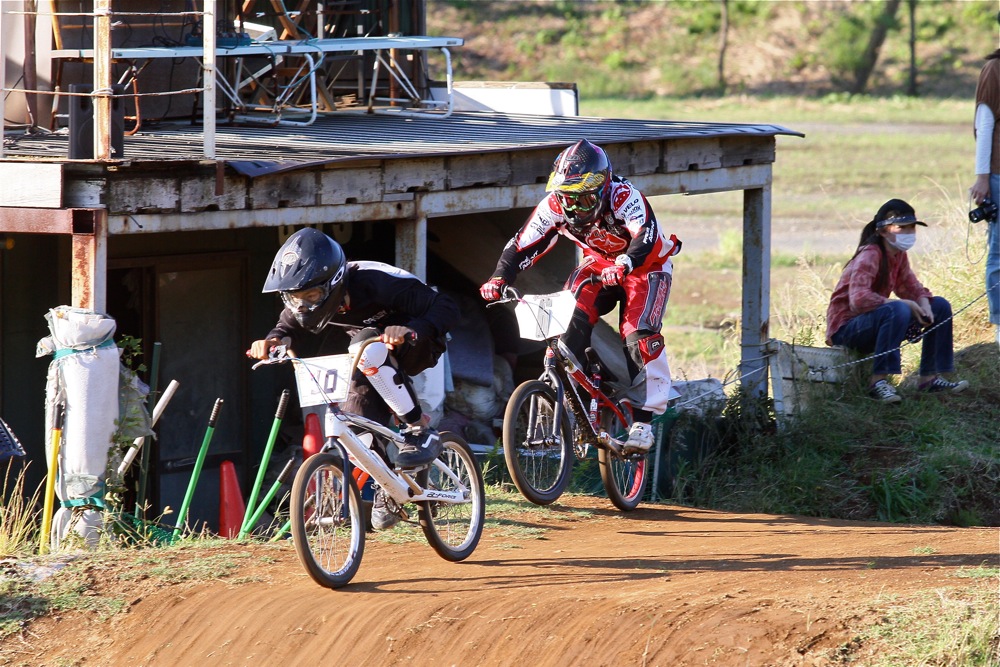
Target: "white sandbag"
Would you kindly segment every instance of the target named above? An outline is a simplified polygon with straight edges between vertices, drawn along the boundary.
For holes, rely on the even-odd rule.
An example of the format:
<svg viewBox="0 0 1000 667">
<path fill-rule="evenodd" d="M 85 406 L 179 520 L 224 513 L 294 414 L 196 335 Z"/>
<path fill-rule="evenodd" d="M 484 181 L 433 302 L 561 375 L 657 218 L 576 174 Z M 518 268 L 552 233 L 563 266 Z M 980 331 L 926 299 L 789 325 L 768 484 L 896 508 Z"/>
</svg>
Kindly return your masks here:
<svg viewBox="0 0 1000 667">
<path fill-rule="evenodd" d="M 112 339 L 115 329 L 114 319 L 100 313 L 61 306 L 46 313 L 51 335 L 38 343 L 36 355 L 54 354 L 56 358 L 49 365 L 46 393 L 46 456 L 51 459 L 52 431 L 56 404 L 63 403 L 65 412 L 59 456 L 56 495 L 61 502 L 90 498 L 102 500 L 109 450 L 112 445 L 119 412 L 119 350 Z M 60 507 L 53 517 L 52 544 L 55 549 L 71 530 L 80 535 L 88 546 L 95 546 L 99 538 L 102 512 L 94 509 Z"/>
</svg>

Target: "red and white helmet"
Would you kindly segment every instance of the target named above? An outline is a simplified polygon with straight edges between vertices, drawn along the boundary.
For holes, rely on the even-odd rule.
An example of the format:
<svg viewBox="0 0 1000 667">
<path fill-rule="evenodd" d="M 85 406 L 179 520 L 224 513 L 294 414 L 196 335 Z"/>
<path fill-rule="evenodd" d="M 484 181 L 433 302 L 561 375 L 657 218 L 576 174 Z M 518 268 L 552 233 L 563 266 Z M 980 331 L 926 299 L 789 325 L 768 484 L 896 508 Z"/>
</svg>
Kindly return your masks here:
<svg viewBox="0 0 1000 667">
<path fill-rule="evenodd" d="M 567 219 L 574 226 L 586 227 L 596 222 L 607 208 L 610 195 L 612 175 L 610 162 L 604 150 L 586 140 L 581 140 L 560 153 L 556 159 L 546 187 L 546 192 L 554 192 Z"/>
</svg>

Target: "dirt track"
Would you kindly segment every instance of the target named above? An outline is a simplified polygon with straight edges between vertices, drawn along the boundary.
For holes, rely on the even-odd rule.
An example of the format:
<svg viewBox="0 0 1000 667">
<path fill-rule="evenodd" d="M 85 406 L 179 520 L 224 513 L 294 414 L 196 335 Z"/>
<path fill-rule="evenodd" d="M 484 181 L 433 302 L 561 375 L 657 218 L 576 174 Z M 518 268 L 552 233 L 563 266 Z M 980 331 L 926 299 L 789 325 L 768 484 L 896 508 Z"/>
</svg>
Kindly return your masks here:
<svg viewBox="0 0 1000 667">
<path fill-rule="evenodd" d="M 996 588 L 995 580 L 955 576 L 964 569 L 998 566 L 998 530 L 850 523 L 781 516 L 738 515 L 661 505 L 645 506 L 626 516 L 612 509 L 605 499 L 573 496 L 545 511 L 533 510 L 490 525 L 472 559 L 459 565 L 440 560 L 422 540 L 399 544 L 370 541 L 359 574 L 349 587 L 335 592 L 316 586 L 300 567 L 290 544 L 275 546 L 227 544 L 222 551 L 240 564 L 238 570 L 222 580 L 172 583 L 133 576 L 142 566 L 142 552 L 126 552 L 113 563 L 89 568 L 100 594 L 127 600 L 127 611 L 102 622 L 79 611 L 35 622 L 20 639 L 8 638 L 0 647 L 0 665 L 394 665 L 417 664 L 446 665 L 832 665 L 842 647 L 884 617 L 887 606 L 915 598 L 946 599 L 980 586 Z M 169 552 L 174 573 L 207 556 L 204 550 L 182 549 Z M 854 660 L 865 655 L 866 645 L 852 645 Z"/>
</svg>

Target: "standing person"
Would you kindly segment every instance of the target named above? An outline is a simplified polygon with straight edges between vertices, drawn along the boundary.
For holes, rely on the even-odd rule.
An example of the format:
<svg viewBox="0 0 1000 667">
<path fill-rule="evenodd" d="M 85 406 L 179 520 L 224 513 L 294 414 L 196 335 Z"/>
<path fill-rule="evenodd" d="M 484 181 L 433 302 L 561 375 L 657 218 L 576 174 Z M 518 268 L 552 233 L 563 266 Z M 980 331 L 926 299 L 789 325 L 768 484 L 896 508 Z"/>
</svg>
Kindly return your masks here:
<svg viewBox="0 0 1000 667">
<path fill-rule="evenodd" d="M 405 440 L 393 462 L 397 468 L 413 468 L 428 464 L 440 455 L 442 447 L 436 430 L 430 427 L 408 377 L 434 366 L 445 349 L 445 334 L 461 317 L 456 303 L 403 270 L 380 262 L 347 261 L 340 245 L 320 231 L 306 227 L 290 235 L 274 258 L 262 291 L 279 293 L 285 306 L 275 327 L 262 339 L 253 342 L 246 356 L 265 360 L 273 347 L 284 344 L 298 351 L 310 347 L 319 354 L 347 353 L 349 346 L 376 335 L 382 340 L 367 346 L 359 362 L 345 410 L 387 424 L 395 414 Z M 372 526 L 381 530 L 393 526 L 400 518 L 398 509 L 378 488 L 372 512 Z"/>
<path fill-rule="evenodd" d="M 875 353 L 869 389 L 871 398 L 886 403 L 897 403 L 902 400 L 887 376 L 901 373 L 900 345 L 913 327 L 927 328 L 937 323 L 936 327 L 923 335 L 918 387 L 920 391 L 960 393 L 969 387 L 966 381 L 948 382 L 940 374 L 954 372 L 951 306 L 943 297 L 935 296 L 920 283 L 910 266 L 907 252 L 916 243 L 916 227 L 927 225 L 918 220 L 912 207 L 901 199 L 891 199 L 884 204 L 863 230 L 855 255 L 847 264 L 834 290 L 828 307 L 826 341 L 828 345 L 838 345 L 854 349 L 865 355 Z M 899 298 L 889 299 L 893 292 Z"/>
<path fill-rule="evenodd" d="M 682 246 L 675 236 L 666 237 L 645 197 L 627 181 L 613 174 L 611 164 L 604 150 L 584 139 L 559 153 L 545 189 L 549 194 L 539 203 L 517 234 L 506 244 L 492 277 L 479 289 L 486 302 L 500 298 L 504 286 L 513 283 L 518 273 L 536 263 L 557 242 L 559 235 L 567 237 L 583 250 L 583 260 L 570 275 L 564 287 L 574 291 L 587 279 L 596 275 L 601 281 L 583 286 L 569 328 L 561 340 L 578 359 L 583 357 L 597 319 L 620 304 L 620 330 L 633 388 L 644 397 L 633 408 L 634 422 L 629 431 L 625 451 L 647 452 L 654 441 L 650 424 L 653 415 L 666 411 L 672 381 L 660 331 L 672 282 L 672 257 Z"/>
<path fill-rule="evenodd" d="M 988 56 L 980 74 L 975 95 L 975 110 L 974 133 L 976 143 L 975 158 L 976 180 L 969 190 L 971 197 L 977 206 L 987 199 L 995 203 L 1000 203 L 1000 125 L 997 121 L 1000 117 L 1000 48 Z M 989 312 L 989 321 L 996 326 L 997 342 L 1000 346 L 1000 223 L 995 215 L 986 221 L 988 246 L 985 269 L 985 279 Z"/>
</svg>

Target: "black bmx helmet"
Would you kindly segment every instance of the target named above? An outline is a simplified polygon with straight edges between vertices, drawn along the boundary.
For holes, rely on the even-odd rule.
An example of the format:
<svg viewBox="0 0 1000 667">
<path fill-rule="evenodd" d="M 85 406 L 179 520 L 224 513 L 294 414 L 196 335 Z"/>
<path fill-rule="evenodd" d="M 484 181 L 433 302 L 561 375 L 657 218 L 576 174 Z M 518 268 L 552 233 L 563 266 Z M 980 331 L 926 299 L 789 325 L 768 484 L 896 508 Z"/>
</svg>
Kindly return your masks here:
<svg viewBox="0 0 1000 667">
<path fill-rule="evenodd" d="M 319 332 L 330 320 L 340 307 L 345 292 L 347 262 L 343 250 L 339 244 L 328 236 L 313 228 L 303 228 L 289 236 L 274 258 L 262 291 L 264 293 L 279 292 L 284 303 L 301 326 L 314 333 Z"/>
<path fill-rule="evenodd" d="M 612 171 L 610 162 L 604 150 L 586 140 L 581 140 L 560 153 L 556 159 L 546 187 L 546 192 L 554 192 L 564 214 L 571 225 L 579 227 L 587 227 L 599 219 L 607 206 L 611 187 Z"/>
</svg>

